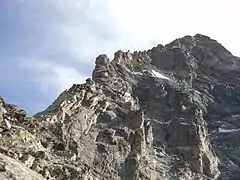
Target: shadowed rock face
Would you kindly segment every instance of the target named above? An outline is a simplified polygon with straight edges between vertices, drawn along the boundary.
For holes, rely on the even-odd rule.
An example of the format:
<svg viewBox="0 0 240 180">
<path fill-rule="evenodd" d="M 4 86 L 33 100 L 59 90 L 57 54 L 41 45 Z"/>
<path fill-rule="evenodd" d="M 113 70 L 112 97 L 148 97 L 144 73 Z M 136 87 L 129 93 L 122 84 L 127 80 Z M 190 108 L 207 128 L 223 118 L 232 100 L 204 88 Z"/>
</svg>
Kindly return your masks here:
<svg viewBox="0 0 240 180">
<path fill-rule="evenodd" d="M 70 89 L 63 92 L 45 111 L 38 113 L 34 117 L 28 117 L 26 113 L 15 106 L 7 104 L 0 98 L 0 121 L 1 125 L 0 156 L 5 157 L 0 159 L 0 176 L 10 180 L 9 174 L 21 180 L 22 173 L 13 169 L 6 169 L 6 162 L 15 166 L 21 166 L 29 175 L 29 179 L 86 179 L 96 180 L 113 179 L 133 180 L 186 179 L 222 179 L 230 180 L 239 179 L 240 175 L 240 122 L 240 59 L 234 56 L 216 41 L 199 34 L 194 36 L 187 36 L 176 40 L 165 46 L 159 45 L 147 51 L 134 53 L 118 51 L 114 54 L 114 59 L 110 61 L 106 55 L 101 55 L 97 57 L 92 77 L 83 84 L 74 84 Z"/>
</svg>

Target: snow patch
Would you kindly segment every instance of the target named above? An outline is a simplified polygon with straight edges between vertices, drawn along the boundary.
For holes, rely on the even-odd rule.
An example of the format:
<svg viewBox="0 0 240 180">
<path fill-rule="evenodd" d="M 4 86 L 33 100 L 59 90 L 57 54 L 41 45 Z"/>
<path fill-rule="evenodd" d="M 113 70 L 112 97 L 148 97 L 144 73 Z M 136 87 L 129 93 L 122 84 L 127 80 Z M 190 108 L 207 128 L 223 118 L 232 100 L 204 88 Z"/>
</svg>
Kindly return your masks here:
<svg viewBox="0 0 240 180">
<path fill-rule="evenodd" d="M 170 121 L 166 122 L 162 122 L 157 119 L 146 118 L 146 120 L 151 121 L 149 122 L 153 122 L 163 125 L 167 125 L 171 122 Z"/>
<path fill-rule="evenodd" d="M 189 123 L 181 122 L 179 123 L 182 125 L 191 125 Z"/>
<path fill-rule="evenodd" d="M 133 72 L 134 75 L 138 75 L 142 76 L 143 74 L 140 72 Z"/>
<path fill-rule="evenodd" d="M 232 118 L 236 118 L 240 117 L 240 115 L 238 114 L 234 114 L 236 115 L 232 115 Z"/>
<path fill-rule="evenodd" d="M 194 91 L 195 93 L 200 94 L 201 94 L 199 91 L 195 90 Z"/>
<path fill-rule="evenodd" d="M 218 132 L 221 133 L 227 133 L 240 131 L 240 129 L 228 129 L 218 128 Z"/>
<path fill-rule="evenodd" d="M 141 76 L 145 75 L 142 73 L 145 73 L 146 75 L 146 73 L 151 76 L 163 79 L 170 80 L 170 78 L 162 74 L 161 73 L 154 70 L 148 71 L 149 70 L 144 70 L 141 72 L 132 72 L 132 74 Z"/>
<path fill-rule="evenodd" d="M 151 74 L 158 78 L 170 80 L 171 79 L 166 76 L 154 70 L 153 69 Z"/>
</svg>

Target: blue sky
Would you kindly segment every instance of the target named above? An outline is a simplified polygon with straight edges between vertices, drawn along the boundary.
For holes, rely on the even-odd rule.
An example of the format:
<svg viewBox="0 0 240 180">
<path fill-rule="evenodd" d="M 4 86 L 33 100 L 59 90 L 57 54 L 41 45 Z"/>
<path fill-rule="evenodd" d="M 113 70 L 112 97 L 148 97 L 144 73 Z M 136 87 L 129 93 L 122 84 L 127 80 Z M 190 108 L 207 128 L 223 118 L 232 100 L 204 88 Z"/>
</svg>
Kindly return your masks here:
<svg viewBox="0 0 240 180">
<path fill-rule="evenodd" d="M 162 0 L 40 0 L 0 0 L 0 37 L 0 94 L 7 102 L 19 105 L 22 108 L 33 114 L 47 107 L 58 95 L 63 90 L 68 88 L 74 83 L 80 83 L 84 82 L 85 78 L 91 76 L 96 56 L 104 53 L 112 57 L 113 53 L 119 49 L 124 50 L 139 50 L 148 49 L 158 44 L 165 44 L 179 37 L 201 33 L 216 39 L 220 42 L 235 55 L 240 56 L 239 42 L 240 38 L 240 28 L 238 24 L 240 13 L 238 10 L 240 3 L 236 0 L 204 0 L 200 1 L 194 0 L 170 0 L 166 1 Z"/>
</svg>

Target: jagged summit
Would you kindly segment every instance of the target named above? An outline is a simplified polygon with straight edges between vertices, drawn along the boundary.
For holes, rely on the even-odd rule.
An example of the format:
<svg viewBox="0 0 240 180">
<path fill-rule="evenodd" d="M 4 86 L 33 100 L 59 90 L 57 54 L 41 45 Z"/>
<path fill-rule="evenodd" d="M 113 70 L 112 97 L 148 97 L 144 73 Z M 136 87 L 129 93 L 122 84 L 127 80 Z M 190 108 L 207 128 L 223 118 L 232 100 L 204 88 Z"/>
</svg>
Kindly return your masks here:
<svg viewBox="0 0 240 180">
<path fill-rule="evenodd" d="M 240 176 L 239 149 L 240 126 L 239 122 L 240 116 L 240 61 L 215 40 L 203 35 L 198 34 L 177 39 L 165 46 L 159 45 L 149 50 L 136 52 L 129 52 L 117 51 L 111 61 L 106 55 L 99 55 L 96 59 L 92 77 L 87 79 L 84 84 L 75 84 L 70 88 L 62 93 L 45 111 L 38 113 L 32 119 L 19 109 L 0 101 L 1 142 L 0 153 L 5 170 L 0 172 L 0 178 L 9 179 L 8 175 L 23 177 L 22 173 L 6 168 L 11 167 L 17 168 L 20 162 L 24 172 L 29 174 L 30 179 L 92 179 L 96 180 L 111 179 L 135 180 L 184 179 L 224 179 L 235 180 Z"/>
</svg>

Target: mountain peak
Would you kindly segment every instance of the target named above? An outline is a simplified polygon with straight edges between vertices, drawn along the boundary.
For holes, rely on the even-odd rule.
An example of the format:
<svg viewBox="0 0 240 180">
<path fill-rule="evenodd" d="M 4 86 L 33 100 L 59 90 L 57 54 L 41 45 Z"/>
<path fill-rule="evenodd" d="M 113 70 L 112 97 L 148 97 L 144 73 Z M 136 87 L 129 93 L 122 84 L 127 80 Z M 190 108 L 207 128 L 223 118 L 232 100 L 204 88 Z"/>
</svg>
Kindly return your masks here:
<svg viewBox="0 0 240 180">
<path fill-rule="evenodd" d="M 1 131 L 0 162 L 5 162 L 16 167 L 23 164 L 24 171 L 40 179 L 117 179 L 126 179 L 141 180 L 154 179 L 235 179 L 240 176 L 239 163 L 240 156 L 236 150 L 239 146 L 240 90 L 240 61 L 215 40 L 200 34 L 177 39 L 165 46 L 159 45 L 147 51 L 129 52 L 117 51 L 111 61 L 105 54 L 99 55 L 96 59 L 92 77 L 87 79 L 84 84 L 75 84 L 69 89 L 63 92 L 59 96 L 45 111 L 38 113 L 32 118 L 20 109 L 7 104 L 0 98 L 0 115 Z M 15 178 L 18 174 L 15 170 L 8 169 L 2 173 L 12 173 Z"/>
</svg>

